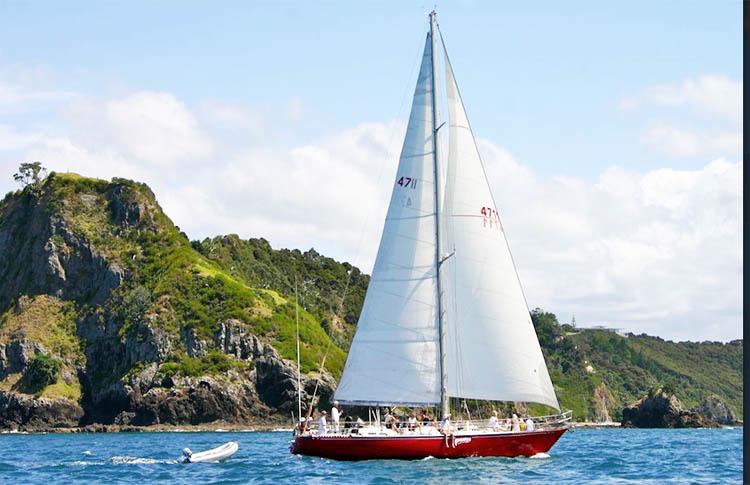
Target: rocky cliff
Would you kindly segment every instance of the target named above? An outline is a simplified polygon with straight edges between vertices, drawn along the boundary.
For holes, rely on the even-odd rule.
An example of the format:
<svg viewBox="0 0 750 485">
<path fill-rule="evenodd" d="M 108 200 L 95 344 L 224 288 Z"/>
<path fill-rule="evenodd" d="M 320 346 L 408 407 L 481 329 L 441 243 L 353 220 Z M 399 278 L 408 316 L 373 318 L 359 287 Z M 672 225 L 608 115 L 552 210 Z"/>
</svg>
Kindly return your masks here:
<svg viewBox="0 0 750 485">
<path fill-rule="evenodd" d="M 737 424 L 737 420 L 730 408 L 716 396 L 710 396 L 699 405 L 691 409 L 686 409 L 677 397 L 673 394 L 660 388 L 653 391 L 636 402 L 623 408 L 621 425 L 625 427 L 654 428 L 681 428 L 704 427 L 718 427 L 722 425 L 732 425 Z"/>
<path fill-rule="evenodd" d="M 245 423 L 260 419 L 288 419 L 290 410 L 296 409 L 296 367 L 293 363 L 295 302 L 273 289 L 254 287 L 240 276 L 228 274 L 216 263 L 200 254 L 161 210 L 148 186 L 126 180 L 101 181 L 70 174 L 51 174 L 39 187 L 8 194 L 0 204 L 0 426 L 15 428 L 69 427 L 93 423 L 145 425 L 152 424 L 197 424 L 217 421 Z M 321 317 L 300 309 L 305 399 L 319 380 L 323 405 L 332 394 L 345 354 L 321 325 Z M 318 363 L 327 352 L 328 369 L 316 374 Z"/>
</svg>

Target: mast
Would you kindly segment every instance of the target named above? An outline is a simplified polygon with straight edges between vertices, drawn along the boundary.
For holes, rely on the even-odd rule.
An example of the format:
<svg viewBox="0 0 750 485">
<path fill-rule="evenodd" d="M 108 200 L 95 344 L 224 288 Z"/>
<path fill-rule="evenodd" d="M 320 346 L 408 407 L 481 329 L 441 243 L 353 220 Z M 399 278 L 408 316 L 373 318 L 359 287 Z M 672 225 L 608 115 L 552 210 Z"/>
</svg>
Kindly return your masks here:
<svg viewBox="0 0 750 485">
<path fill-rule="evenodd" d="M 297 279 L 295 274 L 295 309 L 296 331 L 296 346 L 297 368 L 298 413 L 298 420 L 302 420 L 301 411 L 302 407 L 301 400 L 301 368 L 300 349 L 299 326 L 299 315 L 297 283 Z"/>
<path fill-rule="evenodd" d="M 431 79 L 432 87 L 432 124 L 434 191 L 435 223 L 435 233 L 436 237 L 435 256 L 436 279 L 438 312 L 439 353 L 440 359 L 441 417 L 444 418 L 449 412 L 449 400 L 447 390 L 447 380 L 445 352 L 445 329 L 443 323 L 442 287 L 440 276 L 441 257 L 440 232 L 440 216 L 439 212 L 440 202 L 440 177 L 438 157 L 438 146 L 437 137 L 439 126 L 437 126 L 437 68 L 435 52 L 437 46 L 436 37 L 436 13 L 434 9 L 430 14 L 431 60 L 432 74 Z"/>
</svg>

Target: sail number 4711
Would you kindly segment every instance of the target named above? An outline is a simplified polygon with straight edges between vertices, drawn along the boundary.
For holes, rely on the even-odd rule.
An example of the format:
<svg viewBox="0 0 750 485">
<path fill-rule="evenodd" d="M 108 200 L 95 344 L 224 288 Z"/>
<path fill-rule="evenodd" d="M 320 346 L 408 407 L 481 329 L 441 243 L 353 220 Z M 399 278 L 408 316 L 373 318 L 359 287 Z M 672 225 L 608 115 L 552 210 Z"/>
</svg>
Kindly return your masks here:
<svg viewBox="0 0 750 485">
<path fill-rule="evenodd" d="M 481 214 L 486 217 L 497 218 L 499 218 L 497 211 L 490 207 L 482 207 L 480 211 Z"/>
<path fill-rule="evenodd" d="M 501 229 L 502 227 L 500 223 L 499 215 L 497 211 L 491 207 L 481 207 L 480 212 L 483 217 L 483 227 L 487 227 Z"/>
<path fill-rule="evenodd" d="M 397 182 L 398 185 L 404 188 L 408 188 L 415 189 L 417 184 L 417 179 L 415 178 L 402 176 Z"/>
</svg>

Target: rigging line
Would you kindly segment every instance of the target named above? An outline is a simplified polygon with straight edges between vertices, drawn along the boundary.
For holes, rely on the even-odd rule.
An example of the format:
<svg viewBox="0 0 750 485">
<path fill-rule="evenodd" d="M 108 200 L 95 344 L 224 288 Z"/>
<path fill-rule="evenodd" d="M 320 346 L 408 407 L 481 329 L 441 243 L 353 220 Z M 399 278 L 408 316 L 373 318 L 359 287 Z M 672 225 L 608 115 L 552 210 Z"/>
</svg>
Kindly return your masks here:
<svg viewBox="0 0 750 485">
<path fill-rule="evenodd" d="M 376 185 L 379 186 L 383 175 L 385 165 L 392 155 L 390 150 L 397 127 L 394 123 L 389 134 L 386 155 L 380 165 Z M 329 353 L 333 338 L 329 338 L 323 358 L 319 367 L 320 373 L 317 379 L 307 416 L 310 417 L 316 394 L 321 379 L 325 361 Z M 359 255 L 364 237 L 365 229 L 369 223 L 370 216 L 373 211 L 367 210 L 360 232 L 359 239 L 355 253 L 355 260 L 359 259 Z M 342 312 L 345 299 L 349 288 L 354 267 L 352 263 L 352 269 L 348 271 L 347 278 L 339 307 L 339 313 Z M 399 119 L 403 111 L 404 104 L 411 84 L 406 84 L 402 95 L 397 117 Z M 417 55 L 412 62 L 412 68 L 408 79 L 411 80 L 416 69 L 416 62 L 421 65 L 420 55 L 422 50 L 421 44 L 417 51 Z M 371 201 L 371 207 L 375 201 Z"/>
<path fill-rule="evenodd" d="M 493 205 L 497 211 L 497 206 L 486 172 L 484 163 L 478 148 L 470 120 L 468 119 L 468 115 L 465 116 L 467 122 L 469 131 L 471 134 L 483 174 L 488 187 L 488 189 Z M 459 87 L 457 82 L 455 79 L 455 74 L 445 45 L 443 36 L 438 24 L 437 26 L 446 60 L 450 72 L 453 76 L 453 81 L 461 106 L 465 109 Z M 503 229 L 503 238 L 507 247 L 521 291 L 528 312 L 530 313 L 528 302 L 520 278 L 507 238 L 507 232 Z M 500 227 L 504 228 L 504 224 Z"/>
</svg>

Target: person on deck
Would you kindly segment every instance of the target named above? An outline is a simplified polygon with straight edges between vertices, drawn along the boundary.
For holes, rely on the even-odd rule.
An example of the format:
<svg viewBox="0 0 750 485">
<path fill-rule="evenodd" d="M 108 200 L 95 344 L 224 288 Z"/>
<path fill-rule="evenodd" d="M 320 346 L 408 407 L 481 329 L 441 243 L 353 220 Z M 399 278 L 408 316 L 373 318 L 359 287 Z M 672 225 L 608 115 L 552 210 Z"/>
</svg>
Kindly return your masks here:
<svg viewBox="0 0 750 485">
<path fill-rule="evenodd" d="M 326 419 L 327 413 L 324 409 L 324 411 L 321 411 L 321 412 L 318 424 L 318 433 L 319 435 L 323 435 L 327 433 L 327 423 Z"/>
<path fill-rule="evenodd" d="M 417 421 L 416 414 L 412 412 L 409 418 L 408 419 L 407 428 L 408 430 L 413 432 L 414 431 L 419 427 L 421 428 L 421 424 Z"/>
<path fill-rule="evenodd" d="M 441 423 L 440 429 L 441 433 L 447 436 L 448 435 L 452 433 L 452 427 L 450 417 L 451 419 L 451 417 L 450 413 L 446 414 L 442 422 Z"/>
<path fill-rule="evenodd" d="M 338 433 L 339 429 L 340 411 L 338 407 L 339 405 L 338 401 L 334 401 L 331 409 L 331 413 L 332 429 L 334 433 Z"/>
<path fill-rule="evenodd" d="M 429 426 L 431 422 L 431 418 L 429 417 L 425 411 L 421 411 L 420 419 L 422 426 Z"/>
<path fill-rule="evenodd" d="M 511 421 L 512 427 L 511 431 L 514 432 L 520 432 L 520 425 L 518 416 L 514 413 L 512 415 Z"/>
<path fill-rule="evenodd" d="M 384 415 L 383 422 L 386 427 L 390 427 L 391 418 L 392 416 L 390 408 L 386 408 L 386 411 Z"/>
<path fill-rule="evenodd" d="M 535 427 L 535 423 L 534 422 L 530 416 L 527 416 L 526 423 L 526 431 L 534 431 Z"/>
<path fill-rule="evenodd" d="M 493 411 L 493 413 L 489 420 L 488 424 L 488 428 L 494 431 L 495 431 L 499 430 L 500 425 L 499 424 L 497 411 Z"/>
<path fill-rule="evenodd" d="M 401 431 L 398 427 L 398 418 L 394 415 L 389 413 L 389 414 L 386 421 L 387 426 L 389 427 L 394 431 L 400 433 Z"/>
</svg>

